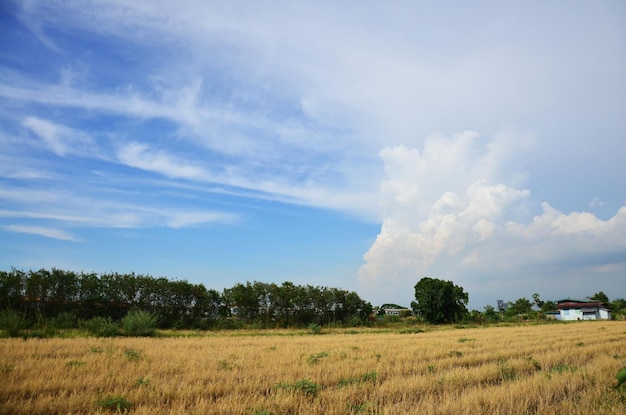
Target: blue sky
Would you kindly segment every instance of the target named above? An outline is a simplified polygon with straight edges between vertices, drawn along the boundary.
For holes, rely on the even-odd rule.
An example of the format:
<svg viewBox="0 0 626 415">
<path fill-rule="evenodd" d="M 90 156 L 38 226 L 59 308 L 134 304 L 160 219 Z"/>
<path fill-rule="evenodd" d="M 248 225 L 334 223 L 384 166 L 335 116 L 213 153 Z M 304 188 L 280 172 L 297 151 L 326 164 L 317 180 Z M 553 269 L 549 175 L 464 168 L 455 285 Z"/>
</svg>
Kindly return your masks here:
<svg viewBox="0 0 626 415">
<path fill-rule="evenodd" d="M 543 299 L 587 296 L 603 290 L 611 299 L 626 296 L 626 4 L 622 1 L 429 2 L 135 1 L 4 1 L 0 6 L 0 266 L 4 269 L 58 268 L 92 272 L 130 272 L 185 279 L 217 290 L 250 280 L 332 286 L 352 290 L 376 306 L 385 303 L 411 304 L 414 284 L 424 275 L 453 281 L 469 292 L 471 309 L 540 293 Z"/>
</svg>

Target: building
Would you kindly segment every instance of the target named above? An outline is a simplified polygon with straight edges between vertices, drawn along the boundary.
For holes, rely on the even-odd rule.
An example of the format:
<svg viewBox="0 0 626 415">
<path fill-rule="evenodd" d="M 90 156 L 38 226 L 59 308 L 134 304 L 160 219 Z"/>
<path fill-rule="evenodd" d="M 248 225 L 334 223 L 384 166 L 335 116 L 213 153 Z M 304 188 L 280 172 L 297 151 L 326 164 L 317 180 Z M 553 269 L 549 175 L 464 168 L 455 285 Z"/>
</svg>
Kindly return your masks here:
<svg viewBox="0 0 626 415">
<path fill-rule="evenodd" d="M 593 300 L 583 299 L 572 299 L 568 297 L 568 298 L 557 300 L 557 307 L 558 315 L 555 317 L 560 320 L 588 320 L 611 319 L 611 315 L 610 310 L 606 307 L 605 303 Z"/>
</svg>

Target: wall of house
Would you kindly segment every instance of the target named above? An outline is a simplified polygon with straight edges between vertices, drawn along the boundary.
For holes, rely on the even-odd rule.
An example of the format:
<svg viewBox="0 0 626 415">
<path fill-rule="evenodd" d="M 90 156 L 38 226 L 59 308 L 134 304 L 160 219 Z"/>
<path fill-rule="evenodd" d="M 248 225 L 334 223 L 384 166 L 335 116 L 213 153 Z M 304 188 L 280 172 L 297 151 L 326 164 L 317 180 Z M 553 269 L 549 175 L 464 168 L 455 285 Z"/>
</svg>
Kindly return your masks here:
<svg viewBox="0 0 626 415">
<path fill-rule="evenodd" d="M 583 318 L 583 314 L 581 309 L 564 309 L 560 311 L 561 316 L 561 320 L 582 320 Z"/>
</svg>

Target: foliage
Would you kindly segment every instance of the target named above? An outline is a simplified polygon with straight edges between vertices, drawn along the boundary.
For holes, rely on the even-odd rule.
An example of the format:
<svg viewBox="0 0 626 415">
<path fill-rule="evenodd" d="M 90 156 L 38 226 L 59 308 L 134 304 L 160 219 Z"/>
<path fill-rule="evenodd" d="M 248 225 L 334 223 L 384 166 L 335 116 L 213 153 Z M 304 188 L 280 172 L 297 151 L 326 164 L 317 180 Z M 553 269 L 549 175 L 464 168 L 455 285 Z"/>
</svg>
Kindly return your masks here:
<svg viewBox="0 0 626 415">
<path fill-rule="evenodd" d="M 288 383 L 280 383 L 276 385 L 276 389 L 283 389 L 296 391 L 301 392 L 307 395 L 312 396 L 316 396 L 318 392 L 322 389 L 322 386 L 305 379 L 296 381 L 292 384 Z"/>
<path fill-rule="evenodd" d="M 371 304 L 361 299 L 356 293 L 335 288 L 296 285 L 287 281 L 280 285 L 257 282 L 248 282 L 225 289 L 220 293 L 201 284 L 192 284 L 184 280 L 172 280 L 144 275 L 111 273 L 101 274 L 65 271 L 54 268 L 25 272 L 18 270 L 0 271 L 0 308 L 17 312 L 27 320 L 49 322 L 51 327 L 62 329 L 74 328 L 81 322 L 88 322 L 95 318 L 106 319 L 111 322 L 121 322 L 130 310 L 146 312 L 157 318 L 158 328 L 193 329 L 257 327 L 262 328 L 306 327 L 310 324 L 351 326 L 367 324 L 372 308 Z M 101 330 L 104 325 L 101 319 L 82 326 L 93 329 L 92 334 L 114 336 L 113 330 Z M 130 335 L 143 335 L 141 328 L 133 323 L 126 332 Z M 146 321 L 135 321 L 142 324 Z"/>
<path fill-rule="evenodd" d="M 136 337 L 149 337 L 155 335 L 157 319 L 152 313 L 144 311 L 130 311 L 122 320 L 122 326 L 126 335 Z"/>
<path fill-rule="evenodd" d="M 598 291 L 600 292 L 594 294 L 591 298 L 591 300 L 593 300 L 609 304 L 609 299 L 607 295 L 602 291 Z"/>
<path fill-rule="evenodd" d="M 0 314 L 0 329 L 5 331 L 6 334 L 10 337 L 20 337 L 22 330 L 26 328 L 28 324 L 27 320 L 19 313 L 13 310 L 3 310 Z"/>
<path fill-rule="evenodd" d="M 85 322 L 84 322 L 83 326 L 87 331 L 93 335 L 100 337 L 112 337 L 116 336 L 120 334 L 120 330 L 118 325 L 110 318 L 99 317 L 95 317 Z"/>
<path fill-rule="evenodd" d="M 118 395 L 116 396 L 107 396 L 103 398 L 98 400 L 98 405 L 103 408 L 113 410 L 119 412 L 124 412 L 128 411 L 132 408 L 132 404 L 123 396 Z"/>
<path fill-rule="evenodd" d="M 469 295 L 465 293 L 462 287 L 456 285 L 451 281 L 446 281 L 428 277 L 424 277 L 415 286 L 415 301 L 411 304 L 415 314 L 421 316 L 427 322 L 432 324 L 453 323 L 461 320 L 467 312 L 466 305 L 469 299 Z"/>
<path fill-rule="evenodd" d="M 617 389 L 626 386 L 626 366 L 619 371 L 618 372 L 615 376 L 618 382 L 615 387 Z"/>
</svg>

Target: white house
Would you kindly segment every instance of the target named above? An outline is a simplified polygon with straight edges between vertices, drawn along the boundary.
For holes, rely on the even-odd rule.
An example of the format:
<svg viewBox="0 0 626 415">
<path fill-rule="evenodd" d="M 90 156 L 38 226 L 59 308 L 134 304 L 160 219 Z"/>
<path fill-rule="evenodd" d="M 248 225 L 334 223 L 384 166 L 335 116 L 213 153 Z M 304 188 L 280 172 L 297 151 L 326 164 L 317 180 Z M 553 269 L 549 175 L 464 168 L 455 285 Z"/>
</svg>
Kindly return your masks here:
<svg viewBox="0 0 626 415">
<path fill-rule="evenodd" d="M 556 317 L 561 320 L 588 320 L 611 319 L 611 315 L 610 311 L 603 302 L 588 300 L 566 298 L 557 301 L 557 310 L 559 313 Z"/>
</svg>

